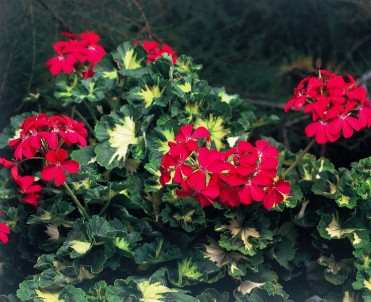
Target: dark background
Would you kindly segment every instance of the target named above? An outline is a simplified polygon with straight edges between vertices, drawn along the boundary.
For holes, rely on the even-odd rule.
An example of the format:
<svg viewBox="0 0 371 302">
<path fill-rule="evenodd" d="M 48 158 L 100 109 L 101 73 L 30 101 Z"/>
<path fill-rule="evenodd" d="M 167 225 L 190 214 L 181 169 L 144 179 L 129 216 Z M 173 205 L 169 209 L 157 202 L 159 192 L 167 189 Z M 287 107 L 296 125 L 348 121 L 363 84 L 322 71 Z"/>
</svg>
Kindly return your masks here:
<svg viewBox="0 0 371 302">
<path fill-rule="evenodd" d="M 305 124 L 297 113 L 283 114 L 282 109 L 284 103 L 289 99 L 293 89 L 304 76 L 317 72 L 319 67 L 343 74 L 350 73 L 365 86 L 370 83 L 371 65 L 371 1 L 366 0 L 201 0 L 29 0 L 0 0 L 0 130 L 8 123 L 11 115 L 38 107 L 34 104 L 24 103 L 31 93 L 50 93 L 53 88 L 54 79 L 45 67 L 45 63 L 53 54 L 52 44 L 61 39 L 60 33 L 65 30 L 78 33 L 89 30 L 97 32 L 101 37 L 101 43 L 108 52 L 125 40 L 152 39 L 169 44 L 180 54 L 184 53 L 193 57 L 195 62 L 204 65 L 200 76 L 214 86 L 225 86 L 228 93 L 236 93 L 257 106 L 257 112 L 280 115 L 282 122 L 277 126 L 261 129 L 262 134 L 272 135 L 295 150 L 309 143 L 303 132 Z M 371 155 L 371 132 L 368 128 L 349 140 L 314 148 L 313 153 L 327 156 L 339 166 L 347 166 L 352 161 Z"/>
</svg>

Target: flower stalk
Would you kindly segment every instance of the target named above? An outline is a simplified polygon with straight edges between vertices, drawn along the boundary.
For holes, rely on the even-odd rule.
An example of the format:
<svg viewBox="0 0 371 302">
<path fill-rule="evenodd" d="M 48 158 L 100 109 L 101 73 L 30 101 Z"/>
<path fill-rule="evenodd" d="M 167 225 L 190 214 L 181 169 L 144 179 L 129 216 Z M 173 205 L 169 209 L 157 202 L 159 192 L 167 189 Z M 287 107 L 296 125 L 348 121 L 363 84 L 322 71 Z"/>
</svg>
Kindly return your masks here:
<svg viewBox="0 0 371 302">
<path fill-rule="evenodd" d="M 314 144 L 315 143 L 315 139 L 313 139 L 296 159 L 283 174 L 282 177 L 284 180 L 290 172 L 294 169 L 304 156 L 310 149 Z"/>
<path fill-rule="evenodd" d="M 79 201 L 76 196 L 66 182 L 64 182 L 63 185 L 67 192 L 73 200 L 75 203 L 80 213 L 84 218 L 88 219 L 89 217 L 89 216 L 86 210 Z"/>
</svg>

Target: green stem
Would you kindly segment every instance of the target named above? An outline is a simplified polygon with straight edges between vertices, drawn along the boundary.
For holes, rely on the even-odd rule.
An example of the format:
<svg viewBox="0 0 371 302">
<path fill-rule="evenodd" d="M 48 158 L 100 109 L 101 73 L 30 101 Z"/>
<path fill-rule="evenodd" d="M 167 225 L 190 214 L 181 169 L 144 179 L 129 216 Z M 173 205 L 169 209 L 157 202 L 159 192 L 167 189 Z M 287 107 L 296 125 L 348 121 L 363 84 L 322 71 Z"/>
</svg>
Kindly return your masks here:
<svg viewBox="0 0 371 302">
<path fill-rule="evenodd" d="M 91 135 L 95 137 L 95 134 L 93 129 L 81 113 L 76 109 L 75 108 L 74 112 L 84 123 L 86 127 L 87 127 L 91 134 Z"/>
<path fill-rule="evenodd" d="M 99 213 L 98 216 L 102 216 L 103 214 L 106 210 L 110 204 L 111 200 L 111 198 L 109 198 L 109 199 L 103 207 Z M 111 194 L 111 184 L 110 182 L 109 189 L 109 197 Z"/>
<path fill-rule="evenodd" d="M 67 192 L 70 196 L 72 198 L 81 214 L 84 218 L 89 219 L 89 215 L 87 214 L 86 210 L 79 201 L 76 196 L 72 191 L 66 182 L 63 184 Z"/>
<path fill-rule="evenodd" d="M 159 192 L 153 192 L 152 195 L 153 209 L 153 213 L 154 211 L 156 221 L 159 221 L 160 213 L 161 195 Z"/>
<path fill-rule="evenodd" d="M 99 121 L 98 120 L 91 105 L 91 103 L 88 103 L 84 100 L 83 102 L 84 104 L 87 108 L 90 114 L 94 121 L 94 125 L 95 124 Z"/>
<path fill-rule="evenodd" d="M 315 139 L 313 139 L 302 152 L 290 166 L 287 170 L 283 173 L 282 178 L 285 179 L 287 175 L 291 172 L 292 169 L 294 169 L 304 156 L 309 150 L 313 145 L 315 143 Z"/>
</svg>

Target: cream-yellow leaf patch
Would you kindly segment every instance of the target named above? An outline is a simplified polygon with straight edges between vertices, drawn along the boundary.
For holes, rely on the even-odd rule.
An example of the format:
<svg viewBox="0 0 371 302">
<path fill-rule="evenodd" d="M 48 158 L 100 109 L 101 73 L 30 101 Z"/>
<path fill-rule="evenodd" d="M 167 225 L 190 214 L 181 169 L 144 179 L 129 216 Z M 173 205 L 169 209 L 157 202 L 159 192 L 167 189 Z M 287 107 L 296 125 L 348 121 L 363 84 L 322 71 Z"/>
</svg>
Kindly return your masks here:
<svg viewBox="0 0 371 302">
<path fill-rule="evenodd" d="M 153 102 L 155 98 L 157 98 L 161 97 L 164 89 L 160 90 L 160 89 L 159 85 L 150 86 L 150 87 L 147 85 L 144 86 L 146 87 L 139 92 L 135 94 L 139 95 L 144 102 L 145 108 L 147 108 L 152 105 Z"/>
<path fill-rule="evenodd" d="M 118 124 L 112 129 L 108 129 L 107 132 L 110 137 L 109 139 L 109 143 L 112 148 L 116 149 L 115 153 L 112 156 L 109 162 L 110 165 L 116 158 L 120 161 L 125 161 L 127 155 L 128 149 L 130 145 L 137 144 L 139 140 L 139 138 L 135 136 L 135 123 L 132 117 L 126 115 L 124 118 L 123 124 Z"/>
<path fill-rule="evenodd" d="M 347 234 L 351 234 L 357 229 L 344 229 L 341 227 L 335 214 L 333 214 L 331 223 L 325 228 L 326 231 L 331 238 L 342 238 L 342 236 Z"/>
<path fill-rule="evenodd" d="M 222 144 L 222 140 L 229 132 L 230 134 L 230 130 L 223 127 L 223 121 L 222 117 L 218 116 L 219 117 L 215 117 L 211 114 L 208 119 L 204 120 L 200 119 L 196 120 L 195 125 L 196 128 L 200 126 L 202 126 L 209 130 L 211 139 L 215 144 L 217 150 L 221 150 L 224 146 L 223 142 Z"/>
<path fill-rule="evenodd" d="M 171 289 L 163 285 L 159 282 L 151 283 L 150 285 L 149 281 L 146 281 L 138 283 L 138 287 L 142 294 L 142 298 L 138 301 L 145 302 L 160 302 L 165 301 L 164 298 L 166 298 L 163 294 L 167 293 L 176 292 L 176 290 Z"/>
<path fill-rule="evenodd" d="M 47 302 L 60 302 L 63 300 L 59 300 L 59 292 L 53 291 L 48 291 L 36 290 L 37 297 L 41 299 L 42 301 Z"/>
<path fill-rule="evenodd" d="M 134 69 L 140 68 L 141 66 L 141 60 L 137 60 L 136 54 L 134 54 L 134 49 L 131 49 L 126 52 L 124 57 L 122 58 L 124 65 L 125 69 L 129 70 Z"/>
<path fill-rule="evenodd" d="M 183 83 L 185 84 L 181 84 L 177 85 L 178 88 L 185 93 L 190 92 L 192 89 L 191 83 L 187 82 Z"/>
<path fill-rule="evenodd" d="M 74 240 L 70 242 L 70 247 L 78 253 L 82 255 L 87 253 L 91 247 L 91 243 L 83 241 Z"/>
</svg>

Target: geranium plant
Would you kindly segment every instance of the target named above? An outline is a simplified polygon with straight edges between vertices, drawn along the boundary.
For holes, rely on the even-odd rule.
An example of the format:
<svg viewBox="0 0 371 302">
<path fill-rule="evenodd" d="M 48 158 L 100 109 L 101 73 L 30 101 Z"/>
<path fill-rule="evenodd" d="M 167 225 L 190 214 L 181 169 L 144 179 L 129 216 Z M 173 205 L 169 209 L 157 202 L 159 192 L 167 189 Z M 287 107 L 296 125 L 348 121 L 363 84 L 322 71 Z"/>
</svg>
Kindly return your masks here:
<svg viewBox="0 0 371 302">
<path fill-rule="evenodd" d="M 295 154 L 266 133 L 262 138 L 252 134 L 257 127 L 278 122 L 278 117 L 264 115 L 236 95 L 228 95 L 223 88 L 213 88 L 198 76 L 199 66 L 189 57 L 177 54 L 170 46 L 151 41 L 125 42 L 108 54 L 99 43 L 100 37 L 91 31 L 77 35 L 65 33 L 66 40 L 57 42 L 54 46 L 57 56 L 46 61 L 51 73 L 56 76 L 54 98 L 41 112 L 31 112 L 13 117 L 0 136 L 0 145 L 2 149 L 0 183 L 1 208 L 0 225 L 0 283 L 3 301 L 201 301 L 371 301 L 370 236 L 371 196 L 371 157 L 354 162 L 350 169 L 335 167 L 329 160 L 307 153 L 315 141 L 320 144 L 348 138 L 355 132 L 371 126 L 371 108 L 364 89 L 350 76 L 345 77 L 320 69 L 318 77 L 308 77 L 299 84 L 284 110 L 302 109 L 313 117 L 305 132 L 308 137 L 315 137 L 304 150 Z"/>
</svg>

